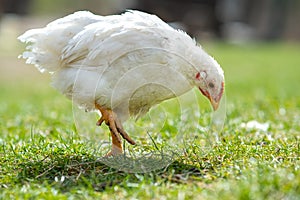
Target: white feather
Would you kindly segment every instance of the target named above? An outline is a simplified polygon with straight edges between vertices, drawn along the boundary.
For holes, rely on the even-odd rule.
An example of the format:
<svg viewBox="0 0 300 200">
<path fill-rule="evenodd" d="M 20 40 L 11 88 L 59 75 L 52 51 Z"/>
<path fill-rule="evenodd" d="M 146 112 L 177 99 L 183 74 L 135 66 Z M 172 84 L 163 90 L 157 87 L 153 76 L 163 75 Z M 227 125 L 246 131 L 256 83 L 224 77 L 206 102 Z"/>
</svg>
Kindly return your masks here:
<svg viewBox="0 0 300 200">
<path fill-rule="evenodd" d="M 68 44 L 70 39 L 83 29 L 87 25 L 93 23 L 102 19 L 104 17 L 97 16 L 89 12 L 85 11 L 80 11 L 60 19 L 54 21 L 48 24 L 45 28 L 35 29 L 30 30 L 26 32 L 18 38 L 21 42 L 28 43 L 27 50 L 21 56 L 22 58 L 27 59 L 27 63 L 33 64 L 42 72 L 46 71 L 50 72 L 54 72 L 58 70 L 61 66 L 61 57 L 62 51 Z"/>
</svg>

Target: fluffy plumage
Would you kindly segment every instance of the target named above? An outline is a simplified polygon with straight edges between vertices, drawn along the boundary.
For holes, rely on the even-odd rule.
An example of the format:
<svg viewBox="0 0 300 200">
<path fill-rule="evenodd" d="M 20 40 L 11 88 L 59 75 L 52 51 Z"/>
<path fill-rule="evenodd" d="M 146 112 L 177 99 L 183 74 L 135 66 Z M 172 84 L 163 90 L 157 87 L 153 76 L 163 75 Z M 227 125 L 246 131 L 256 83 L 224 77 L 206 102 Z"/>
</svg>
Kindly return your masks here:
<svg viewBox="0 0 300 200">
<path fill-rule="evenodd" d="M 98 16 L 86 11 L 80 11 L 49 23 L 45 28 L 29 30 L 18 38 L 27 45 L 27 50 L 21 56 L 28 63 L 33 64 L 42 72 L 48 72 L 52 74 L 53 86 L 84 109 L 97 111 L 99 107 L 111 110 L 123 121 L 130 116 L 139 116 L 145 114 L 152 106 L 170 98 L 181 95 L 196 86 L 211 102 L 215 110 L 223 93 L 224 81 L 223 72 L 217 62 L 200 47 L 196 45 L 195 41 L 181 30 L 175 30 L 156 16 L 137 11 L 129 11 L 121 15 Z"/>
</svg>

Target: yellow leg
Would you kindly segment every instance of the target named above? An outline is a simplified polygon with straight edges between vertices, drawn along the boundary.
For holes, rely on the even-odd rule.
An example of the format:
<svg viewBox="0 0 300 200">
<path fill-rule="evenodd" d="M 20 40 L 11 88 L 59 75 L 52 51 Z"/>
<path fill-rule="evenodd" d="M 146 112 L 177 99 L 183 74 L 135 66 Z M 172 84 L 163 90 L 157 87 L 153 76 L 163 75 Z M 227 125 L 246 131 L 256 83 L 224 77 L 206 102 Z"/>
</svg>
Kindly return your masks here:
<svg viewBox="0 0 300 200">
<path fill-rule="evenodd" d="M 115 132 L 111 131 L 112 142 L 112 146 L 111 151 L 106 154 L 106 156 L 119 155 L 123 153 L 123 151 L 121 139 L 119 135 L 114 133 Z"/>
<path fill-rule="evenodd" d="M 122 125 L 118 119 L 116 114 L 111 110 L 110 109 L 106 109 L 96 104 L 96 108 L 100 111 L 102 115 L 100 119 L 98 120 L 96 124 L 99 126 L 104 122 L 108 125 L 111 133 L 112 141 L 112 147 L 111 151 L 107 154 L 107 156 L 123 154 L 122 142 L 120 136 L 120 135 L 131 144 L 134 145 L 135 143 L 135 141 L 131 139 L 127 133 L 123 130 L 123 126 Z"/>
</svg>

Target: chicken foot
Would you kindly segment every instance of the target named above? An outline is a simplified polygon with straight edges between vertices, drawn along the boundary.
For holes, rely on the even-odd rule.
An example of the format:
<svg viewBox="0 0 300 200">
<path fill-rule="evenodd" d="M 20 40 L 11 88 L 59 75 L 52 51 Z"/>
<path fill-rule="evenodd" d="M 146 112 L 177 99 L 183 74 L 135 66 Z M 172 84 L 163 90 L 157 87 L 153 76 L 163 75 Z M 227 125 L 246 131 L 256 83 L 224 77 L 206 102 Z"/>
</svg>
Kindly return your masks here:
<svg viewBox="0 0 300 200">
<path fill-rule="evenodd" d="M 125 132 L 123 127 L 117 116 L 112 110 L 108 109 L 106 109 L 96 104 L 96 108 L 101 112 L 101 118 L 97 121 L 96 125 L 100 127 L 103 122 L 109 127 L 112 139 L 112 148 L 110 152 L 106 154 L 106 156 L 117 155 L 122 154 L 123 152 L 122 143 L 120 135 L 121 135 L 123 139 L 124 139 L 131 144 L 134 145 L 136 144 L 134 140 L 130 138 L 130 136 Z"/>
</svg>

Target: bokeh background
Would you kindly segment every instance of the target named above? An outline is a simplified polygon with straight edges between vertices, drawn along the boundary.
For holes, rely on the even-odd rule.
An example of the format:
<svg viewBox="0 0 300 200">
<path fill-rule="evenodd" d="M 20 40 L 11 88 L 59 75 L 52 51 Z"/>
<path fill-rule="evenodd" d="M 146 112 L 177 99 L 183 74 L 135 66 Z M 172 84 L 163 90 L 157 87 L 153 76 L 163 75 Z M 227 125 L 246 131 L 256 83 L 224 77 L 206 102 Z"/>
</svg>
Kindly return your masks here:
<svg viewBox="0 0 300 200">
<path fill-rule="evenodd" d="M 175 27 L 184 30 L 197 39 L 200 44 L 219 61 L 226 74 L 228 92 L 242 95 L 250 90 L 241 90 L 250 80 L 257 84 L 250 88 L 255 92 L 259 90 L 266 92 L 268 87 L 278 87 L 278 92 L 286 90 L 280 82 L 289 80 L 291 84 L 297 81 L 297 75 L 293 72 L 297 67 L 296 56 L 300 39 L 300 1 L 296 0 L 178 0 L 0 0 L 0 61 L 0 83 L 3 87 L 7 85 L 19 87 L 20 85 L 28 83 L 28 80 L 35 80 L 40 84 L 49 82 L 49 75 L 42 75 L 33 67 L 25 64 L 23 60 L 16 58 L 25 49 L 16 38 L 25 31 L 29 29 L 42 27 L 51 21 L 79 10 L 88 10 L 100 15 L 118 14 L 123 12 L 127 9 L 136 9 L 155 14 Z M 277 58 L 280 62 L 272 58 L 277 55 L 288 55 L 292 58 L 285 57 Z M 280 70 L 284 68 L 286 70 L 273 74 L 274 70 Z M 294 64 L 286 66 L 288 62 Z M 285 59 L 289 59 L 287 63 Z"/>
<path fill-rule="evenodd" d="M 16 38 L 29 29 L 42 27 L 53 20 L 62 17 L 79 10 L 87 10 L 100 15 L 120 14 L 128 9 L 136 9 L 155 14 L 174 27 L 182 29 L 195 38 L 209 54 L 213 55 L 223 68 L 225 72 L 229 111 L 237 106 L 237 102 L 241 102 L 243 98 L 247 99 L 262 100 L 265 105 L 265 98 L 275 98 L 279 102 L 291 97 L 299 98 L 300 93 L 297 89 L 300 80 L 298 72 L 300 63 L 298 59 L 300 39 L 300 1 L 296 0 L 170 0 L 0 0 L 0 72 L 1 106 L 6 107 L 3 112 L 9 108 L 7 98 L 17 100 L 9 103 L 15 105 L 20 104 L 18 101 L 27 99 L 30 103 L 31 92 L 34 91 L 41 96 L 41 91 L 49 92 L 55 90 L 49 86 L 50 74 L 40 74 L 33 66 L 25 64 L 24 60 L 16 59 L 24 50 L 24 46 Z M 64 99 L 62 95 L 55 93 L 58 97 Z"/>
<path fill-rule="evenodd" d="M 0 0 L 1 26 L 0 38 L 3 38 L 8 34 L 12 36 L 12 31 L 18 34 L 29 28 L 42 26 L 53 19 L 64 16 L 77 10 L 89 10 L 97 14 L 104 15 L 121 13 L 128 9 L 137 9 L 158 15 L 173 26 L 184 30 L 199 40 L 220 39 L 236 43 L 263 40 L 271 41 L 275 40 L 300 41 L 300 28 L 299 24 L 300 16 L 300 1 L 296 0 L 184 0 L 98 0 L 29 0 Z"/>
<path fill-rule="evenodd" d="M 14 16 L 17 21 L 21 21 L 27 18 L 27 23 L 20 22 L 19 26 L 34 26 L 35 23 L 39 24 L 43 24 L 43 20 L 60 17 L 78 10 L 89 10 L 99 15 L 117 14 L 123 12 L 127 9 L 137 9 L 158 15 L 164 20 L 179 28 L 186 30 L 187 32 L 201 40 L 206 39 L 213 39 L 217 38 L 229 40 L 233 42 L 240 42 L 254 40 L 276 40 L 280 39 L 287 40 L 300 40 L 300 28 L 299 24 L 300 14 L 300 2 L 297 0 L 184 0 L 186 1 L 178 0 L 88 0 L 86 1 L 80 0 L 1 0 L 0 10 L 2 14 L 2 21 L 11 20 Z M 5 29 L 5 26 L 1 28 Z"/>
<path fill-rule="evenodd" d="M 239 100 L 244 97 L 259 99 L 272 90 L 278 97 L 299 96 L 298 87 L 300 78 L 297 72 L 299 67 L 300 21 L 300 1 L 296 0 L 172 0 L 0 0 L 0 89 L 14 95 L 19 99 L 26 98 L 26 89 L 31 88 L 39 91 L 49 87 L 50 78 L 48 74 L 40 74 L 34 67 L 25 64 L 24 60 L 16 58 L 24 51 L 24 47 L 16 38 L 29 29 L 42 27 L 53 20 L 62 17 L 79 10 L 88 10 L 100 15 L 120 14 L 128 9 L 136 9 L 155 14 L 174 27 L 182 29 L 195 38 L 221 65 L 225 71 L 227 94 L 230 98 L 233 108 L 235 104 L 234 99 Z M 5 106 L 5 92 L 2 92 L 1 101 Z"/>
</svg>

